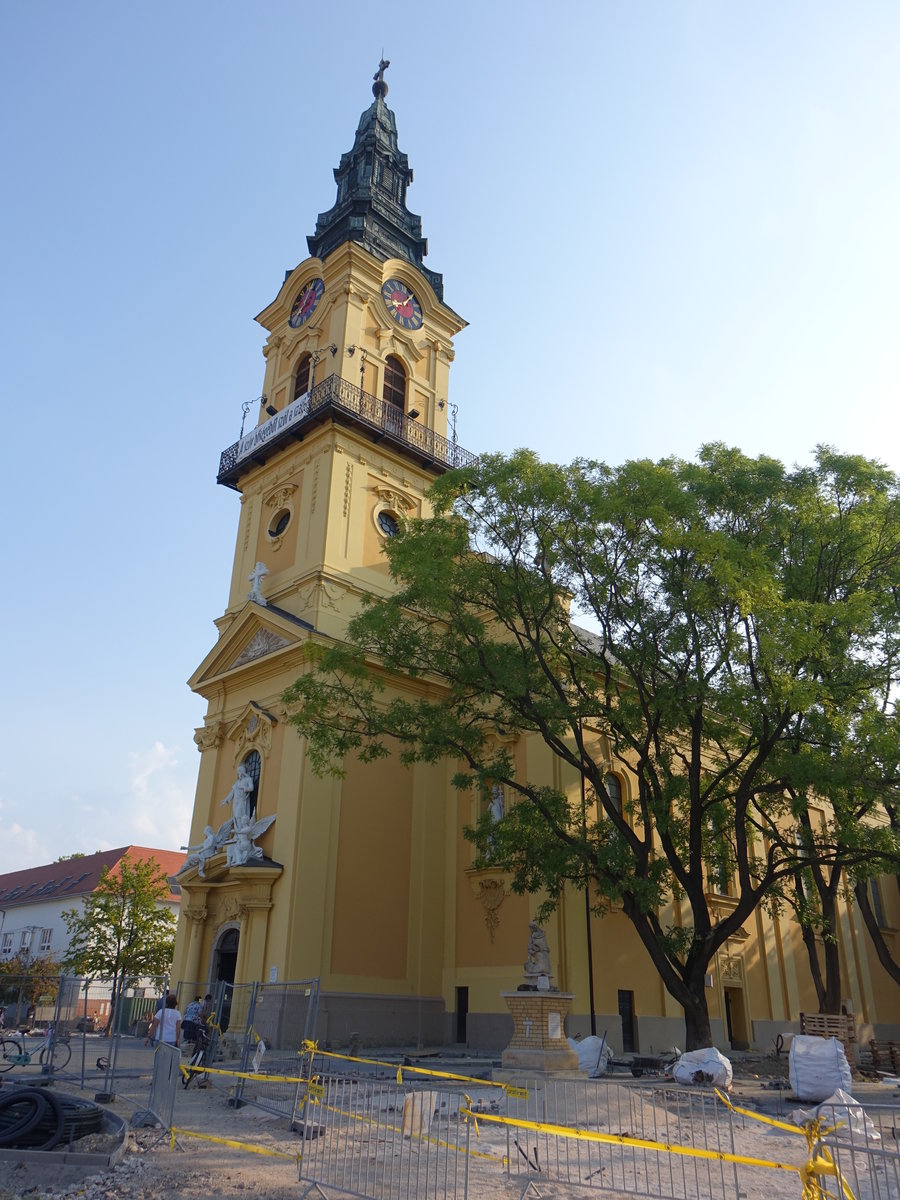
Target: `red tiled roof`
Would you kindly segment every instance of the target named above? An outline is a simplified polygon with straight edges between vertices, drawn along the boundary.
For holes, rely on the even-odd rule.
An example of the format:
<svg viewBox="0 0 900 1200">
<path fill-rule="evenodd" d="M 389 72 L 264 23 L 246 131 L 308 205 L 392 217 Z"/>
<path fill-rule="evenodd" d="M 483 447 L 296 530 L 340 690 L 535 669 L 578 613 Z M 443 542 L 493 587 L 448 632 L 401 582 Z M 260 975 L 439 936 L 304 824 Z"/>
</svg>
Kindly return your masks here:
<svg viewBox="0 0 900 1200">
<path fill-rule="evenodd" d="M 184 863 L 184 852 L 173 851 L 134 846 L 128 846 L 46 865 L 0 875 L 0 908 L 9 908 L 46 899 L 66 899 L 90 893 L 96 888 L 103 870 L 108 867 L 113 873 L 116 866 L 127 854 L 133 861 L 156 861 L 168 878 L 175 874 Z M 178 893 L 170 893 L 167 899 L 174 901 L 179 899 Z"/>
</svg>

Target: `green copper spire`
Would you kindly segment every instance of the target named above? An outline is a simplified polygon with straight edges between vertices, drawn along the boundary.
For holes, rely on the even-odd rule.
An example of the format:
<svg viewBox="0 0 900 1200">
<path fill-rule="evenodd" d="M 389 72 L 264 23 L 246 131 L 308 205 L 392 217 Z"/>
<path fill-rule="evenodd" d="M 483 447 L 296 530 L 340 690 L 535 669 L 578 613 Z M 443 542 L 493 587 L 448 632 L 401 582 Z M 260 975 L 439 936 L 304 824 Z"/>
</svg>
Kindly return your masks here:
<svg viewBox="0 0 900 1200">
<path fill-rule="evenodd" d="M 421 234 L 421 218 L 406 208 L 406 191 L 414 176 L 407 157 L 399 150 L 395 116 L 385 103 L 388 87 L 383 74 L 390 63 L 382 59 L 373 84 L 374 103 L 361 115 L 352 150 L 343 154 L 334 175 L 337 186 L 337 198 L 333 208 L 318 216 L 315 233 L 307 239 L 310 253 L 322 259 L 346 240 L 356 241 L 380 260 L 395 257 L 405 259 L 425 275 L 439 299 L 443 299 L 442 276 L 424 266 L 423 259 L 427 252 L 427 240 Z"/>
</svg>

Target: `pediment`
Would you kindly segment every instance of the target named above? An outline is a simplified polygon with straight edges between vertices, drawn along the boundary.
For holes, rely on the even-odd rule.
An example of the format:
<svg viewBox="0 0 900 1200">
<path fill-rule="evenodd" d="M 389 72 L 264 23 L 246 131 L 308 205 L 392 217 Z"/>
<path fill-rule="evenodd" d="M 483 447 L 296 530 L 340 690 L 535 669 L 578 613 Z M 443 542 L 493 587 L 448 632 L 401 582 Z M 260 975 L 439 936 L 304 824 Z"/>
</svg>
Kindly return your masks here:
<svg viewBox="0 0 900 1200">
<path fill-rule="evenodd" d="M 249 666 L 264 658 L 282 653 L 307 641 L 310 630 L 306 623 L 279 613 L 270 606 L 262 606 L 250 603 L 228 627 L 188 681 L 190 688 L 200 691 L 203 685 L 214 679 Z"/>
</svg>

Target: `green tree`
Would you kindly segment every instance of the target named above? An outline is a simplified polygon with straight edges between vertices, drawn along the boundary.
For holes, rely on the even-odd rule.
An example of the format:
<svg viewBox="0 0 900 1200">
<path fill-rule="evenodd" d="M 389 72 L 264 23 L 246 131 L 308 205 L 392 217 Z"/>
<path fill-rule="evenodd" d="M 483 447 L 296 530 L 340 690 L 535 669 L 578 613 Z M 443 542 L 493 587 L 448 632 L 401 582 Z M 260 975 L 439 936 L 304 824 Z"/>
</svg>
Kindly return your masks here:
<svg viewBox="0 0 900 1200">
<path fill-rule="evenodd" d="M 791 834 L 812 796 L 823 797 L 851 763 L 868 762 L 861 731 L 870 712 L 889 710 L 897 675 L 900 520 L 898 480 L 879 464 L 820 448 L 814 467 L 790 470 L 774 460 L 711 444 L 694 463 L 671 459 L 612 467 L 582 460 L 565 467 L 543 464 L 531 452 L 489 457 L 440 479 L 432 488 L 435 518 L 411 521 L 386 545 L 396 592 L 370 601 L 350 625 L 346 645 L 323 649 L 285 696 L 317 771 L 340 773 L 345 755 L 371 760 L 397 750 L 405 764 L 450 758 L 459 764 L 456 787 L 486 789 L 500 780 L 517 799 L 496 828 L 485 819 L 469 834 L 492 864 L 512 871 L 516 890 L 546 893 L 545 914 L 569 884 L 588 889 L 596 912 L 620 903 L 669 992 L 683 1008 L 688 1049 L 712 1043 L 704 979 L 717 953 L 764 899 L 776 904 L 810 851 Z M 583 780 L 589 810 L 583 819 L 580 798 L 516 774 L 509 737 L 537 736 Z M 607 792 L 606 779 L 618 766 L 637 779 L 637 788 L 622 806 Z M 837 849 L 824 837 L 815 841 L 816 862 L 825 870 L 837 864 Z M 732 881 L 732 903 L 716 904 L 710 874 Z M 416 690 L 395 686 L 404 676 L 421 681 Z M 847 848 L 845 866 L 866 852 Z"/>
<path fill-rule="evenodd" d="M 21 953 L 14 957 L 0 961 L 0 1005 L 15 1007 L 7 1011 L 6 1020 L 8 1025 L 23 1021 L 30 1006 L 39 1003 L 52 1004 L 57 997 L 61 967 L 59 961 L 48 955 L 33 957 L 27 953 Z"/>
<path fill-rule="evenodd" d="M 126 854 L 112 869 L 105 868 L 95 889 L 84 901 L 83 907 L 64 911 L 62 915 L 68 929 L 69 949 L 62 965 L 76 975 L 111 981 L 114 999 L 121 985 L 145 976 L 160 976 L 168 970 L 173 955 L 176 918 L 164 902 L 170 891 L 166 875 L 156 862 L 133 860 Z M 111 1027 L 113 1014 L 111 1009 L 107 1030 Z"/>
</svg>

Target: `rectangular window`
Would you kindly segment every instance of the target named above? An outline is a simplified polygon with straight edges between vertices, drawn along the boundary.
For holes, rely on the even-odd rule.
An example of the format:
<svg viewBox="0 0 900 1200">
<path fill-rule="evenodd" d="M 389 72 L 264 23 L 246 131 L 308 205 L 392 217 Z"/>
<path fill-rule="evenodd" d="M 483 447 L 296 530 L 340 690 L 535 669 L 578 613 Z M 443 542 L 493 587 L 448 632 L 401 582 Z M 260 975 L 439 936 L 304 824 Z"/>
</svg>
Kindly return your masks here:
<svg viewBox="0 0 900 1200">
<path fill-rule="evenodd" d="M 719 894 L 726 896 L 733 896 L 733 878 L 730 864 L 723 862 L 717 865 L 716 874 L 716 889 Z"/>
<path fill-rule="evenodd" d="M 29 948 L 31 941 L 31 930 L 26 929 L 21 932 L 20 943 L 20 950 L 26 950 Z"/>
<path fill-rule="evenodd" d="M 41 932 L 40 947 L 41 952 L 45 953 L 50 950 L 52 939 L 52 929 L 48 928 L 44 928 Z"/>
<path fill-rule="evenodd" d="M 4 955 L 8 955 L 12 953 L 13 943 L 13 937 L 12 933 L 8 932 L 3 934 L 2 945 L 2 949 L 0 952 Z"/>
<path fill-rule="evenodd" d="M 885 928 L 886 924 L 883 903 L 879 885 L 877 879 L 871 878 L 869 887 L 871 908 L 877 924 L 879 928 Z"/>
</svg>

